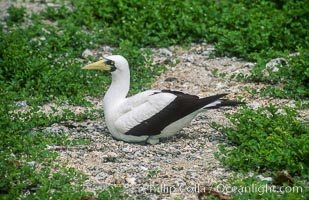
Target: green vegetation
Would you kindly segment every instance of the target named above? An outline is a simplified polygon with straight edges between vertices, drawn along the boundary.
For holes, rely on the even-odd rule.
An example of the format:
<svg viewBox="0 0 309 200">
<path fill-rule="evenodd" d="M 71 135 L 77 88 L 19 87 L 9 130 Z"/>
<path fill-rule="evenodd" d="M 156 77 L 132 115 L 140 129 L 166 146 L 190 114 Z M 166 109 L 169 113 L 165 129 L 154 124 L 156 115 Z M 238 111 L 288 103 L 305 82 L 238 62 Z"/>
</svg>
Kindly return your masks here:
<svg viewBox="0 0 309 200">
<path fill-rule="evenodd" d="M 308 143 L 309 137 L 309 126 L 296 119 L 297 115 L 296 110 L 286 107 L 283 108 L 284 114 L 281 114 L 277 107 L 271 105 L 269 106 L 260 108 L 255 111 L 248 108 L 243 109 L 238 113 L 231 115 L 227 115 L 234 126 L 230 127 L 214 126 L 227 135 L 227 139 L 237 148 L 230 149 L 225 146 L 221 146 L 221 153 L 223 153 L 221 160 L 226 164 L 236 169 L 245 170 L 245 171 L 252 170 L 264 171 L 270 169 L 274 171 L 287 170 L 293 175 L 298 174 L 308 178 L 309 172 L 309 160 L 307 159 L 309 155 L 309 147 Z"/>
<path fill-rule="evenodd" d="M 123 188 L 121 187 L 109 186 L 106 190 L 98 192 L 98 199 L 103 200 L 121 200 L 119 199 L 133 200 L 129 195 L 125 193 Z"/>
<path fill-rule="evenodd" d="M 250 81 L 263 82 L 270 84 L 266 89 L 261 92 L 262 95 L 269 95 L 278 97 L 283 98 L 287 97 L 296 99 L 307 98 L 309 97 L 309 54 L 308 50 L 299 50 L 299 56 L 285 56 L 287 61 L 287 65 L 283 65 L 279 64 L 275 67 L 279 69 L 276 71 L 270 68 L 265 68 L 265 60 L 259 60 L 256 67 L 252 70 L 252 74 L 245 78 Z M 263 71 L 267 71 L 268 75 L 267 76 L 263 75 Z M 278 87 L 272 87 L 274 86 L 280 86 Z"/>
<path fill-rule="evenodd" d="M 294 186 L 298 186 L 303 189 L 303 192 L 287 192 L 282 195 L 271 192 L 267 192 L 261 196 L 266 199 L 276 199 L 284 197 L 288 199 L 294 196 L 298 199 L 305 199 L 304 196 L 309 194 L 306 189 L 307 185 L 301 180 L 309 178 L 309 147 L 308 143 L 309 139 L 309 125 L 297 120 L 297 110 L 287 107 L 283 107 L 281 111 L 275 105 L 268 105 L 270 106 L 258 108 L 256 111 L 249 108 L 244 108 L 238 113 L 232 115 L 228 113 L 227 117 L 232 121 L 232 126 L 228 127 L 220 126 L 214 123 L 211 125 L 216 129 L 222 131 L 227 136 L 228 144 L 219 146 L 220 152 L 215 155 L 225 164 L 236 170 L 243 172 L 255 171 L 261 173 L 267 173 L 271 172 L 270 176 L 277 177 L 278 172 L 287 170 L 292 177 L 302 177 L 302 179 L 298 180 Z M 254 184 L 258 187 L 267 187 L 268 182 L 262 182 L 256 181 L 256 177 L 240 180 L 233 180 L 232 185 L 236 187 L 241 187 L 250 186 Z M 240 197 L 244 199 L 257 199 L 262 194 L 247 192 Z M 234 196 L 237 200 L 241 195 L 237 194 Z M 281 181 L 276 184 L 283 184 Z"/>
<path fill-rule="evenodd" d="M 285 199 L 289 200 L 290 199 L 308 199 L 309 193 L 306 188 L 307 187 L 303 182 L 299 182 L 292 186 L 287 184 L 285 184 L 278 186 L 272 186 L 269 182 L 265 181 L 256 181 L 256 176 L 245 178 L 238 177 L 234 177 L 231 181 L 233 183 L 231 187 L 236 190 L 231 199 L 233 200 L 244 199 L 265 199 L 270 200 Z M 256 192 L 249 192 L 254 191 Z"/>
<path fill-rule="evenodd" d="M 9 17 L 7 19 L 7 24 L 11 26 L 16 23 L 16 24 L 20 24 L 20 23 L 24 22 L 24 16 L 26 12 L 25 8 L 23 7 L 19 8 L 12 6 L 8 9 Z"/>
<path fill-rule="evenodd" d="M 82 189 L 81 184 L 85 178 L 77 173 L 72 168 L 67 169 L 60 166 L 56 166 L 53 162 L 58 154 L 51 152 L 46 149 L 47 145 L 53 144 L 58 145 L 65 145 L 68 141 L 68 135 L 56 135 L 42 131 L 32 131 L 35 127 L 46 126 L 58 121 L 70 119 L 73 117 L 78 120 L 72 112 L 68 110 L 64 112 L 62 116 L 57 116 L 54 112 L 48 115 L 40 112 L 38 106 L 33 106 L 27 113 L 16 112 L 12 113 L 7 104 L 8 102 L 4 97 L 1 102 L 0 129 L 0 144 L 1 148 L 0 155 L 1 159 L 0 170 L 0 175 L 1 179 L 0 186 L 0 195 L 1 199 L 15 199 L 22 194 L 28 194 L 23 197 L 26 199 L 42 199 L 50 197 L 61 199 L 69 199 L 68 197 L 75 199 L 87 194 Z M 79 184 L 71 185 L 72 181 Z M 80 120 L 86 119 L 80 116 Z"/>
<path fill-rule="evenodd" d="M 308 98 L 309 67 L 308 50 L 308 20 L 309 4 L 305 1 L 251 1 L 233 0 L 219 1 L 215 0 L 199 1 L 174 1 L 158 0 L 154 1 L 100 0 L 89 1 L 83 0 L 72 0 L 69 5 L 64 4 L 60 7 L 50 7 L 39 13 L 27 13 L 25 7 L 19 8 L 12 6 L 8 9 L 8 16 L 0 27 L 0 174 L 0 199 L 79 199 L 84 196 L 90 197 L 95 195 L 85 191 L 81 185 L 85 178 L 73 169 L 68 169 L 62 166 L 55 166 L 54 161 L 57 155 L 46 149 L 47 145 L 72 145 L 77 142 L 67 140 L 69 135 L 48 133 L 36 128 L 45 127 L 57 122 L 69 120 L 82 120 L 97 116 L 97 110 L 77 115 L 68 110 L 57 116 L 57 107 L 51 114 L 45 114 L 39 111 L 39 106 L 47 102 L 55 102 L 60 105 L 65 102 L 87 106 L 92 106 L 82 97 L 101 95 L 110 82 L 110 77 L 90 71 L 85 72 L 79 69 L 89 61 L 80 57 L 85 49 L 94 49 L 106 44 L 117 47 L 114 52 L 127 57 L 133 70 L 131 95 L 149 87 L 154 77 L 163 71 L 163 66 L 151 66 L 150 51 L 139 48 L 170 46 L 174 44 L 187 45 L 193 42 L 215 43 L 217 55 L 238 56 L 258 63 L 249 76 L 235 75 L 241 80 L 267 83 L 271 86 L 262 92 L 263 95 L 273 95 L 283 98 L 293 98 L 301 101 Z M 286 114 L 278 114 L 276 107 L 271 106 L 253 111 L 247 108 L 237 114 L 229 116 L 234 126 L 233 128 L 220 127 L 236 147 L 232 150 L 222 146 L 223 162 L 238 170 L 257 170 L 261 172 L 265 170 L 288 170 L 300 180 L 308 178 L 308 126 L 296 118 L 296 111 L 289 108 L 284 108 Z M 100 199 L 119 199 L 127 197 L 121 188 L 112 187 L 97 193 Z M 288 62 L 288 66 L 277 66 L 279 70 L 275 72 L 265 67 L 268 60 L 283 56 Z M 20 101 L 25 101 L 30 109 L 24 112 L 18 111 Z M 234 184 L 249 184 L 251 180 L 245 180 Z M 253 196 L 237 196 L 237 198 L 260 198 Z M 288 56 L 299 51 L 299 56 Z M 264 70 L 268 71 L 268 77 L 263 74 Z M 97 57 L 89 57 L 92 62 Z M 226 74 L 218 74 L 222 79 Z M 101 87 L 90 87 L 97 84 Z"/>
<path fill-rule="evenodd" d="M 291 61 L 287 70 L 281 70 L 268 78 L 286 85 L 283 90 L 267 89 L 264 93 L 274 96 L 300 98 L 309 96 L 308 84 L 309 80 L 308 63 L 308 53 L 309 37 L 307 33 L 309 29 L 308 24 L 309 4 L 305 1 L 255 1 L 251 2 L 235 0 L 227 1 L 210 0 L 206 1 L 142 1 L 116 0 L 110 1 L 95 0 L 90 3 L 83 1 L 75 1 L 74 5 L 79 12 L 61 12 L 62 16 L 69 15 L 75 23 L 86 26 L 90 28 L 99 26 L 104 29 L 102 36 L 107 43 L 118 45 L 120 40 L 128 40 L 138 47 L 150 46 L 166 46 L 174 44 L 187 44 L 191 42 L 207 41 L 216 45 L 217 55 L 237 56 L 258 62 L 258 67 L 252 70 L 252 76 L 247 77 L 246 81 L 265 81 L 260 70 L 265 69 L 265 63 L 271 59 L 281 56 L 286 57 L 289 53 L 302 52 L 301 62 Z M 86 14 L 87 17 L 81 17 L 81 13 Z M 277 80 L 278 75 L 284 80 Z"/>
</svg>

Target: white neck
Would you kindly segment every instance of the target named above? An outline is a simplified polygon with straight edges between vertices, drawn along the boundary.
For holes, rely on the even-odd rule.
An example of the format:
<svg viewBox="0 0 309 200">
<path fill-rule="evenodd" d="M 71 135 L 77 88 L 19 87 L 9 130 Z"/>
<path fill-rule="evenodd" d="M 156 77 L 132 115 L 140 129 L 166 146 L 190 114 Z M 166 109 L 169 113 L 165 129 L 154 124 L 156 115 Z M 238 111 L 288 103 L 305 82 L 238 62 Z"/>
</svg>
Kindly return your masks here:
<svg viewBox="0 0 309 200">
<path fill-rule="evenodd" d="M 105 95 L 103 101 L 103 106 L 105 111 L 108 110 L 115 108 L 115 104 L 116 105 L 124 101 L 129 91 L 130 85 L 130 73 L 128 68 L 127 70 L 119 71 L 112 73 L 112 81 L 111 85 Z"/>
</svg>

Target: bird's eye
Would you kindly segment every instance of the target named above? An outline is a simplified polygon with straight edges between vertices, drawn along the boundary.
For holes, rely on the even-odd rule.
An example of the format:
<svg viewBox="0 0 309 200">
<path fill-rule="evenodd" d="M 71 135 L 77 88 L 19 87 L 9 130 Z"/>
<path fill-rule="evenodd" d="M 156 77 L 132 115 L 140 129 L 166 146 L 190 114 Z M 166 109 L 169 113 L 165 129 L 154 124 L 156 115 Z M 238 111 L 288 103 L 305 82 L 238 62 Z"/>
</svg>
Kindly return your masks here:
<svg viewBox="0 0 309 200">
<path fill-rule="evenodd" d="M 115 62 L 111 60 L 107 60 L 105 63 L 107 65 L 109 65 L 114 66 L 115 64 Z"/>
</svg>

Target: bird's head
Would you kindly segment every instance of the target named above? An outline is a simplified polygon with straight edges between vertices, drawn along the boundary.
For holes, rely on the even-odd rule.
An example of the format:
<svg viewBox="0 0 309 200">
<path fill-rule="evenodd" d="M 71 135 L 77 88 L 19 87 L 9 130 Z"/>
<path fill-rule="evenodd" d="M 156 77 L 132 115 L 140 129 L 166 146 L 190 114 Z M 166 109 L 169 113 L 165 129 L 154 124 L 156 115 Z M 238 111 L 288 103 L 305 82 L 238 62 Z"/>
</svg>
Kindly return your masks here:
<svg viewBox="0 0 309 200">
<path fill-rule="evenodd" d="M 113 56 L 109 56 L 101 60 L 87 65 L 82 68 L 82 69 L 93 70 L 106 70 L 112 72 L 128 70 L 128 63 L 126 59 L 123 56 L 119 55 L 111 55 Z"/>
</svg>

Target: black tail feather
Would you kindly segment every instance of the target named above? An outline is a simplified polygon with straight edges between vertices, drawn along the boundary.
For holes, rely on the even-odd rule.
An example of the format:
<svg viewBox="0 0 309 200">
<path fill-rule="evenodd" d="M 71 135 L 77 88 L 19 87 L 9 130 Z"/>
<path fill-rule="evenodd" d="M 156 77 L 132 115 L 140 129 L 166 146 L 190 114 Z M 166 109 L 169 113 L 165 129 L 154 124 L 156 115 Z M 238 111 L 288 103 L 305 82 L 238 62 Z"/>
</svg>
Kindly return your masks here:
<svg viewBox="0 0 309 200">
<path fill-rule="evenodd" d="M 222 107 L 233 107 L 245 104 L 245 102 L 241 102 L 235 101 L 224 99 L 218 99 L 222 101 L 222 102 L 214 106 L 209 107 L 205 107 L 205 109 L 216 109 Z"/>
</svg>

